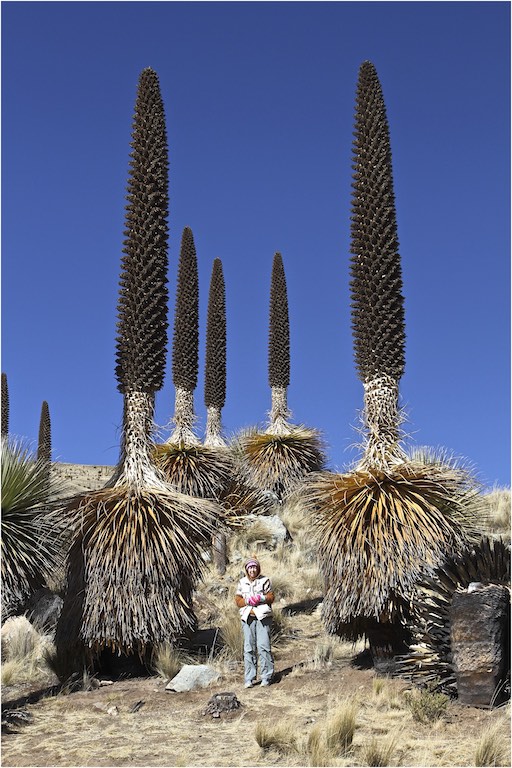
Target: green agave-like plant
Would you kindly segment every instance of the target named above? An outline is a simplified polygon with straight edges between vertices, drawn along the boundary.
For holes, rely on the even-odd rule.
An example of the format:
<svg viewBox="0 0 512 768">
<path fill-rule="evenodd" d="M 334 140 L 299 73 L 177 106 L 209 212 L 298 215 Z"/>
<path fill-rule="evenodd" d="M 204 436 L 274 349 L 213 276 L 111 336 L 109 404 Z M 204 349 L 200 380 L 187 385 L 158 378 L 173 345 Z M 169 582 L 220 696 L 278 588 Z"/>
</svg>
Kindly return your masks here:
<svg viewBox="0 0 512 768">
<path fill-rule="evenodd" d="M 119 293 L 116 373 L 119 391 L 123 394 L 123 426 L 120 462 L 105 489 L 77 497 L 67 510 L 75 522 L 75 532 L 68 559 L 67 590 L 55 640 L 62 670 L 74 671 L 84 664 L 92 666 L 105 648 L 118 654 L 147 656 L 154 644 L 174 640 L 192 631 L 196 623 L 192 605 L 192 591 L 202 571 L 202 547 L 210 541 L 218 510 L 212 503 L 193 499 L 170 488 L 152 460 L 152 434 L 155 392 L 162 386 L 165 370 L 167 327 L 168 152 L 163 104 L 157 74 L 148 67 L 140 75 L 133 124 L 126 216 L 126 232 Z"/>
<path fill-rule="evenodd" d="M 364 451 L 354 470 L 345 474 L 325 473 L 313 477 L 303 497 L 312 515 L 318 540 L 320 561 L 327 585 L 323 611 L 328 631 L 352 639 L 367 634 L 374 657 L 387 657 L 402 649 L 407 633 L 403 625 L 415 583 L 425 573 L 437 568 L 447 556 L 467 546 L 469 534 L 474 524 L 476 484 L 472 473 L 449 461 L 408 456 L 401 445 L 399 383 L 404 367 L 405 334 L 401 266 L 398 244 L 388 120 L 379 79 L 373 63 L 366 61 L 360 66 L 356 98 L 353 161 L 354 172 L 351 225 L 352 321 L 356 367 L 364 387 Z"/>
<path fill-rule="evenodd" d="M 270 296 L 268 360 L 268 374 L 272 403 L 268 428 L 263 432 L 253 429 L 241 434 L 237 440 L 245 457 L 247 477 L 250 485 L 272 494 L 281 501 L 296 491 L 303 479 L 310 473 L 320 471 L 325 466 L 325 457 L 319 433 L 302 425 L 293 425 L 289 423 L 290 414 L 287 403 L 287 391 L 290 381 L 290 342 L 287 288 L 282 255 L 277 251 L 273 259 Z"/>
<path fill-rule="evenodd" d="M 1 446 L 2 456 L 1 476 L 2 494 L 1 576 L 2 580 L 2 615 L 3 619 L 16 612 L 33 592 L 46 585 L 47 581 L 62 564 L 63 557 L 58 538 L 59 532 L 58 520 L 52 512 L 50 496 L 55 497 L 63 494 L 62 483 L 56 482 L 50 485 L 47 460 L 36 457 L 27 441 L 3 437 Z"/>
</svg>

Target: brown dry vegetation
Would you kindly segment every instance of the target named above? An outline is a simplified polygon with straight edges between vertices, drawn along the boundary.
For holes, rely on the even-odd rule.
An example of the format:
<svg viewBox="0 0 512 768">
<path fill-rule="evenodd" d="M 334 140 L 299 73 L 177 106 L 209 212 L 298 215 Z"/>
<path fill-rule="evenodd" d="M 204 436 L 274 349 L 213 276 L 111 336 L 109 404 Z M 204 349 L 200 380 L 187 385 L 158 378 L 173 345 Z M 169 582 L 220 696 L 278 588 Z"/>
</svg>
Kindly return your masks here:
<svg viewBox="0 0 512 768">
<path fill-rule="evenodd" d="M 318 609 L 289 616 L 284 608 L 296 602 L 309 600 L 313 609 L 321 595 L 321 580 L 306 523 L 291 506 L 282 509 L 282 515 L 293 537 L 292 545 L 260 552 L 263 570 L 275 579 L 280 634 L 274 645 L 277 680 L 270 688 L 243 689 L 239 619 L 233 607 L 233 597 L 243 558 L 252 552 L 240 533 L 232 543 L 228 570 L 222 578 L 209 565 L 195 605 L 201 629 L 224 626 L 227 641 L 230 634 L 233 646 L 218 653 L 212 661 L 222 676 L 211 688 L 184 693 L 167 692 L 163 676 L 117 680 L 113 684 L 67 694 L 51 692 L 50 686 L 56 682 L 36 647 L 2 666 L 4 708 L 19 707 L 33 715 L 31 724 L 10 727 L 2 736 L 2 764 L 6 766 L 352 766 L 377 765 L 432 766 L 510 765 L 510 705 L 491 711 L 466 707 L 453 700 L 422 710 L 417 701 L 419 692 L 400 680 L 379 677 L 361 663 L 362 642 L 356 646 L 326 636 Z M 243 706 L 217 719 L 203 713 L 211 695 L 226 691 L 234 692 Z M 161 675 L 177 661 L 165 648 L 158 665 Z M 433 712 L 434 719 L 421 718 L 421 711 Z M 355 728 L 349 737 L 351 717 L 355 717 Z M 34 692 L 31 704 L 23 698 Z"/>
</svg>

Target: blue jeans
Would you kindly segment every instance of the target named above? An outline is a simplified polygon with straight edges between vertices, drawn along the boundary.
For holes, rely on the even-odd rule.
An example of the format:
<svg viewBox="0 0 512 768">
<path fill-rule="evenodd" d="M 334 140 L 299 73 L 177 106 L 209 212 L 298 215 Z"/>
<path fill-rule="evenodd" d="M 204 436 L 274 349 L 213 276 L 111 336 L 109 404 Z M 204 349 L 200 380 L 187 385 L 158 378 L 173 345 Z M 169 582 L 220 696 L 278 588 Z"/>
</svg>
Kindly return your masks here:
<svg viewBox="0 0 512 768">
<path fill-rule="evenodd" d="M 242 622 L 244 642 L 244 651 L 245 683 L 252 682 L 255 680 L 257 672 L 257 655 L 259 655 L 260 673 L 261 679 L 270 682 L 274 672 L 274 660 L 271 652 L 270 635 L 272 620 L 271 615 L 260 620 L 253 616 L 249 616 L 247 622 Z"/>
</svg>

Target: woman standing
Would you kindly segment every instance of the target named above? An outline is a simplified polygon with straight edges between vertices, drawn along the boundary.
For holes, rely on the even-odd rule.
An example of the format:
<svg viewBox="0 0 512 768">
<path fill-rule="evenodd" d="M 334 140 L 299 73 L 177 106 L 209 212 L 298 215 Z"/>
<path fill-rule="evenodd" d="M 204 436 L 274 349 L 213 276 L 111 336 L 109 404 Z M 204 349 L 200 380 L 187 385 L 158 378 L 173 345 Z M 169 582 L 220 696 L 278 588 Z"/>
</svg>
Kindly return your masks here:
<svg viewBox="0 0 512 768">
<path fill-rule="evenodd" d="M 251 558 L 245 564 L 245 576 L 240 579 L 236 593 L 235 600 L 240 612 L 242 622 L 244 645 L 245 688 L 251 688 L 254 684 L 257 672 L 257 657 L 259 656 L 260 673 L 262 686 L 267 686 L 271 684 L 274 671 L 274 662 L 272 654 L 270 637 L 272 622 L 272 604 L 275 598 L 269 578 L 261 574 L 260 562 L 255 558 Z"/>
</svg>

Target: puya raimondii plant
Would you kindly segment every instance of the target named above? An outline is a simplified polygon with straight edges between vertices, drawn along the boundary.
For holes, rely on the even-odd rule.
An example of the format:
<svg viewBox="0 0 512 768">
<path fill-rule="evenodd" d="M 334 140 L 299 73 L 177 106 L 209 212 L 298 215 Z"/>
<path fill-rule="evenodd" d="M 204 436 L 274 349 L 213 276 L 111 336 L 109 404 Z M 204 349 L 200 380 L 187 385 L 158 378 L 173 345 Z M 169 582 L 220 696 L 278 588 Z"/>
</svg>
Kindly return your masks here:
<svg viewBox="0 0 512 768">
<path fill-rule="evenodd" d="M 220 452 L 210 445 L 203 445 L 195 433 L 194 393 L 198 377 L 199 293 L 197 257 L 192 230 L 186 226 L 182 236 L 178 272 L 174 325 L 172 371 L 175 390 L 174 430 L 166 443 L 155 445 L 154 456 L 169 485 L 181 492 L 200 498 L 218 499 L 229 483 L 232 472 L 232 461 L 227 451 Z"/>
<path fill-rule="evenodd" d="M 201 547 L 210 541 L 217 513 L 215 505 L 183 495 L 170 488 L 152 460 L 152 435 L 155 392 L 162 387 L 165 371 L 167 333 L 168 153 L 164 109 L 157 74 L 149 67 L 140 74 L 133 121 L 124 242 L 119 291 L 116 372 L 118 388 L 123 397 L 123 421 L 120 459 L 113 476 L 104 489 L 77 497 L 69 509 L 77 523 L 69 555 L 66 594 L 56 636 L 57 653 L 69 659 L 68 668 L 92 664 L 105 648 L 117 654 L 146 656 L 155 644 L 174 640 L 194 630 L 196 622 L 190 597 L 202 569 Z"/>
<path fill-rule="evenodd" d="M 257 488 L 271 493 L 279 502 L 293 494 L 307 474 L 321 470 L 326 462 L 318 431 L 291 424 L 287 401 L 287 393 L 290 382 L 290 337 L 287 287 L 282 255 L 276 251 L 273 261 L 271 279 L 269 319 L 268 366 L 268 379 L 271 391 L 271 408 L 268 427 L 265 431 L 252 430 L 240 437 L 239 444 L 245 459 L 249 481 Z"/>
<path fill-rule="evenodd" d="M 467 534 L 473 522 L 473 506 L 477 493 L 472 476 L 455 462 L 424 461 L 408 457 L 401 443 L 399 385 L 405 362 L 405 328 L 401 264 L 399 253 L 388 120 L 380 82 L 373 63 L 366 61 L 360 67 L 356 94 L 353 166 L 351 233 L 351 270 L 352 324 L 356 368 L 364 386 L 363 453 L 353 470 L 345 474 L 322 473 L 312 480 L 304 497 L 315 527 L 323 573 L 328 586 L 323 608 L 327 630 L 352 640 L 367 634 L 374 655 L 390 656 L 400 650 L 408 633 L 402 628 L 413 587 L 419 576 L 467 544 Z"/>
</svg>

